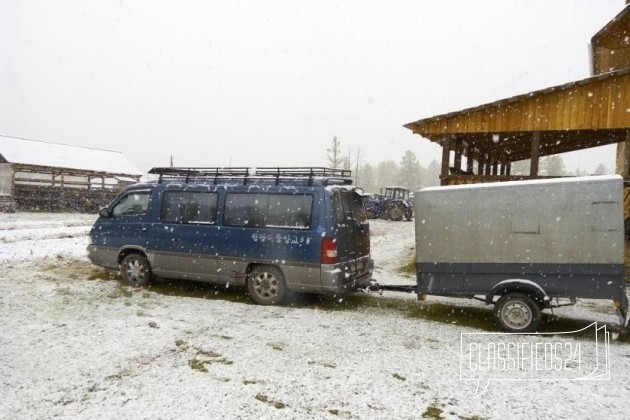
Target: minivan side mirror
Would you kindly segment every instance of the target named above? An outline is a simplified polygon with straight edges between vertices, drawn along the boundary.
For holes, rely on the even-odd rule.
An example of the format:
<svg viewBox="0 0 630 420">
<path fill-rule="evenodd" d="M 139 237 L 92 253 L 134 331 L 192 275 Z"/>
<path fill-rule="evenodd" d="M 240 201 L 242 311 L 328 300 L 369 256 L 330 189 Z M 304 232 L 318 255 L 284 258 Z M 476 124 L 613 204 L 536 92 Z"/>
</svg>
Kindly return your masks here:
<svg viewBox="0 0 630 420">
<path fill-rule="evenodd" d="M 100 217 L 106 217 L 104 218 L 110 217 L 110 213 L 107 207 L 105 207 L 100 209 L 98 214 L 99 214 Z"/>
</svg>

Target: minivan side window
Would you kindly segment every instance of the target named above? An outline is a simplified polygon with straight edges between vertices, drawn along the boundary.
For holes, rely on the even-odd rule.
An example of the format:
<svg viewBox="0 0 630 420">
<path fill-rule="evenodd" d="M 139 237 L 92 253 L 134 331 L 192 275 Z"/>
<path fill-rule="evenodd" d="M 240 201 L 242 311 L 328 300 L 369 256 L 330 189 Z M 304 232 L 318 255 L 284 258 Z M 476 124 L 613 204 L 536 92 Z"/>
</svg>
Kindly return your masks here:
<svg viewBox="0 0 630 420">
<path fill-rule="evenodd" d="M 226 197 L 224 223 L 229 226 L 291 228 L 305 229 L 310 228 L 313 196 L 306 194 L 299 195 L 279 194 L 228 193 Z"/>
<path fill-rule="evenodd" d="M 183 223 L 206 224 L 214 224 L 216 220 L 217 198 L 217 193 L 205 192 L 179 191 L 166 191 L 163 195 L 161 214 L 161 221 L 167 223 Z"/>
<path fill-rule="evenodd" d="M 143 191 L 141 192 L 132 192 L 123 197 L 112 209 L 112 215 L 116 217 L 123 216 L 140 216 L 147 213 L 150 196 L 150 191 Z"/>
</svg>

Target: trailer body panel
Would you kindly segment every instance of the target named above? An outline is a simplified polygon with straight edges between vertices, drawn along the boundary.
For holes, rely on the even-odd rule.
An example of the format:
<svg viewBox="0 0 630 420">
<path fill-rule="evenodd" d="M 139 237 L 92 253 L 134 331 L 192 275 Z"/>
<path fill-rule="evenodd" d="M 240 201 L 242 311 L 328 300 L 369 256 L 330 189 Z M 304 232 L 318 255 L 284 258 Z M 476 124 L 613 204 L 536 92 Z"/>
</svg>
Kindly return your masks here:
<svg viewBox="0 0 630 420">
<path fill-rule="evenodd" d="M 487 295 L 498 282 L 512 279 L 520 279 L 536 283 L 551 297 L 578 297 L 619 299 L 626 308 L 624 266 L 623 182 L 621 177 L 613 175 L 564 179 L 527 181 L 425 188 L 415 194 L 416 224 L 416 251 L 418 294 L 431 294 L 457 296 Z"/>
</svg>

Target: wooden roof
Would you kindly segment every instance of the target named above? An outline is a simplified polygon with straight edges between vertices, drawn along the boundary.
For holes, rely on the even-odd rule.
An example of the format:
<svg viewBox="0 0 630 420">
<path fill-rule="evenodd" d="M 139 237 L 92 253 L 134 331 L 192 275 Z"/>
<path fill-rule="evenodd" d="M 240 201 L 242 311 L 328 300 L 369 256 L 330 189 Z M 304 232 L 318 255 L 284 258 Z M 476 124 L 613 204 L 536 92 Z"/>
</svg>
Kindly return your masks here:
<svg viewBox="0 0 630 420">
<path fill-rule="evenodd" d="M 630 67 L 585 79 L 501 100 L 475 107 L 419 120 L 403 125 L 415 133 L 443 146 L 451 139 L 459 139 L 475 146 L 471 150 L 489 152 L 504 162 L 510 162 L 530 158 L 532 133 L 540 132 L 540 156 L 555 154 L 625 141 L 626 132 L 630 129 Z"/>
<path fill-rule="evenodd" d="M 630 36 L 630 4 L 625 6 L 623 10 L 591 38 L 591 43 L 594 45 L 601 46 L 612 49 L 627 48 L 630 43 L 628 36 Z"/>
</svg>

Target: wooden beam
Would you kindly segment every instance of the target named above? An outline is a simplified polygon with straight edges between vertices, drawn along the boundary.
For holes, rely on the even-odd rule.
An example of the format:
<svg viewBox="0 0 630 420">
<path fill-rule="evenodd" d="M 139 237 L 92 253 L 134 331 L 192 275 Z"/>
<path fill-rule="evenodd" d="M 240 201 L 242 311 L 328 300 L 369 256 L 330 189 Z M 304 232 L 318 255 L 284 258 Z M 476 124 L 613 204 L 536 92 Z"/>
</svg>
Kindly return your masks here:
<svg viewBox="0 0 630 420">
<path fill-rule="evenodd" d="M 531 151 L 530 160 L 531 158 L 530 171 L 530 176 L 537 176 L 538 174 L 539 161 L 540 145 L 540 132 L 536 131 L 532 133 Z"/>
</svg>

